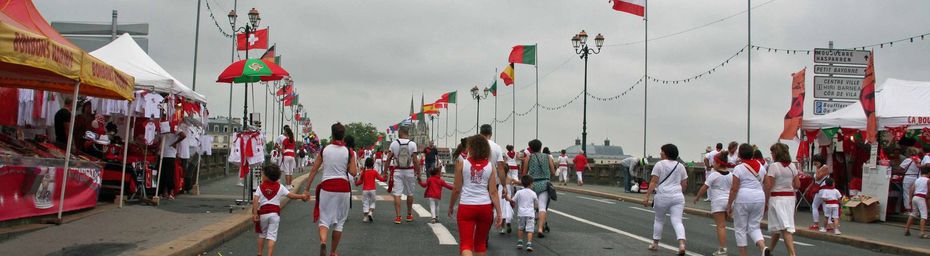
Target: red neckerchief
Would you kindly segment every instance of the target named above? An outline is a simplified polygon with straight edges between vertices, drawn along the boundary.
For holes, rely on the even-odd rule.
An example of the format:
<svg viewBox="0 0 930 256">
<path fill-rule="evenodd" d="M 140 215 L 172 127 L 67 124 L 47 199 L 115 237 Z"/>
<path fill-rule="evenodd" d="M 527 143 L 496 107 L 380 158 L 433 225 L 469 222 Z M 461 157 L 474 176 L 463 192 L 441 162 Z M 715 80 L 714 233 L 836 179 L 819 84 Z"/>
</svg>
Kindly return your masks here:
<svg viewBox="0 0 930 256">
<path fill-rule="evenodd" d="M 836 186 L 829 185 L 825 185 L 820 188 L 823 190 L 828 190 L 836 188 L 834 187 Z"/>
<path fill-rule="evenodd" d="M 476 160 L 472 158 L 467 159 L 471 165 L 471 175 L 473 176 L 477 176 L 477 174 L 483 170 L 489 163 L 488 159 Z"/>
<path fill-rule="evenodd" d="M 912 156 L 911 159 L 913 162 L 913 164 L 918 165 L 921 161 L 921 159 L 916 156 Z"/>
<path fill-rule="evenodd" d="M 280 189 L 280 183 L 272 181 L 265 181 L 260 184 L 259 188 L 262 194 L 266 199 L 270 200 L 274 198 L 278 193 L 279 187 Z"/>
<path fill-rule="evenodd" d="M 784 167 L 790 167 L 788 166 L 792 163 L 791 162 L 787 162 L 788 161 L 784 162 L 778 162 Z"/>
<path fill-rule="evenodd" d="M 750 172 L 751 172 L 755 175 L 753 176 L 758 176 L 759 171 L 761 167 L 761 163 L 760 163 L 757 161 L 751 159 L 749 160 L 743 161 L 743 164 L 746 164 L 749 168 L 750 166 Z"/>
<path fill-rule="evenodd" d="M 343 142 L 345 141 L 339 140 L 333 140 L 335 141 L 331 141 L 330 144 L 334 145 L 341 146 L 345 147 L 347 145 Z"/>
<path fill-rule="evenodd" d="M 508 150 L 507 155 L 509 158 L 514 158 L 516 155 L 515 151 L 509 151 Z"/>
</svg>

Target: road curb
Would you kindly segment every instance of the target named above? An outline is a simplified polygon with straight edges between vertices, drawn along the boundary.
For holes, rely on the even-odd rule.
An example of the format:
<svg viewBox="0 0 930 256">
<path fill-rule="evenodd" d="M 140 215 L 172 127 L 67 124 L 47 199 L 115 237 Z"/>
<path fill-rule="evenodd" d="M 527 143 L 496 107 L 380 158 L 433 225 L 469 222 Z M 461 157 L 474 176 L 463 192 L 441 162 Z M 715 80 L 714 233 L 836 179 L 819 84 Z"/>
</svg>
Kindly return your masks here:
<svg viewBox="0 0 930 256">
<path fill-rule="evenodd" d="M 204 227 L 199 230 L 162 244 L 140 252 L 136 255 L 149 256 L 175 256 L 200 255 L 233 238 L 237 235 L 251 227 L 252 223 L 250 211 L 239 211 L 224 219 L 216 223 Z M 308 173 L 294 179 L 291 184 L 303 184 L 310 174 Z M 282 208 L 292 200 L 286 197 L 281 200 Z M 297 191 L 301 188 L 299 185 Z"/>
<path fill-rule="evenodd" d="M 892 244 L 884 242 L 875 241 L 860 237 L 845 235 L 834 235 L 808 230 L 803 228 L 796 230 L 795 235 L 820 240 L 843 244 L 871 250 L 875 250 L 902 255 L 926 255 L 930 256 L 930 250 L 926 249 Z M 629 202 L 642 202 L 642 198 L 588 190 L 584 189 L 567 187 L 556 185 L 556 190 L 575 193 Z M 685 207 L 684 212 L 692 215 L 708 217 L 712 217 L 710 211 L 696 208 Z M 765 229 L 768 227 L 764 219 L 760 228 Z"/>
</svg>

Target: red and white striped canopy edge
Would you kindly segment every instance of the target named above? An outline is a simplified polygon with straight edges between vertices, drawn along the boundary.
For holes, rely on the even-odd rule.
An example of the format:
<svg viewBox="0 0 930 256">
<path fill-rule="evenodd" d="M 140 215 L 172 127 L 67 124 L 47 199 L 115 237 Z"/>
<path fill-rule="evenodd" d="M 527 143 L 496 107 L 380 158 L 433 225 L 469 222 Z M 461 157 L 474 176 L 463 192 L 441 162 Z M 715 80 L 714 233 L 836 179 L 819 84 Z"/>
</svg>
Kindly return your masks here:
<svg viewBox="0 0 930 256">
<path fill-rule="evenodd" d="M 624 12 L 643 17 L 645 13 L 645 4 L 646 0 L 613 0 L 613 9 L 615 10 Z"/>
</svg>

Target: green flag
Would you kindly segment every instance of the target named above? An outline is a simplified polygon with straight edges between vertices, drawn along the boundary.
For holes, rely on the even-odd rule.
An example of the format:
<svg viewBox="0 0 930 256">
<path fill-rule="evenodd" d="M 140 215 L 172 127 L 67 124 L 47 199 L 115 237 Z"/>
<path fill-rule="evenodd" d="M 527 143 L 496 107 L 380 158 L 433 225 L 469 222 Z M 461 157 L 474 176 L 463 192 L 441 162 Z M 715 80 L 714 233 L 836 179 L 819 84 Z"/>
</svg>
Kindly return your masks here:
<svg viewBox="0 0 930 256">
<path fill-rule="evenodd" d="M 449 92 L 442 95 L 441 97 L 437 102 L 445 103 L 450 104 L 456 104 L 457 102 L 457 91 L 452 91 L 454 92 Z"/>
<path fill-rule="evenodd" d="M 492 85 L 489 90 L 493 96 L 497 97 L 497 80 L 495 79 Z"/>
</svg>

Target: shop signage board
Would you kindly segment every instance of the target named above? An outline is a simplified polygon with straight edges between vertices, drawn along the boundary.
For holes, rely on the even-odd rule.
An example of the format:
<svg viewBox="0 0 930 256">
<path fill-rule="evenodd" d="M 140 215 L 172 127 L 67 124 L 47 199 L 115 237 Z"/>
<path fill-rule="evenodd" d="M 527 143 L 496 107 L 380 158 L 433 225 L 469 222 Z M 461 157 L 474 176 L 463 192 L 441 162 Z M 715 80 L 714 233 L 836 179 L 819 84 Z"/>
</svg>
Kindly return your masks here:
<svg viewBox="0 0 930 256">
<path fill-rule="evenodd" d="M 880 203 L 880 215 L 879 220 L 884 221 L 886 220 L 886 210 L 888 206 L 888 193 L 891 177 L 891 169 L 889 166 L 880 164 L 874 167 L 868 164 L 864 164 L 862 167 L 862 188 L 861 195 L 868 195 L 878 199 Z"/>
<path fill-rule="evenodd" d="M 824 65 L 814 65 L 814 73 L 820 75 L 835 75 L 858 76 L 865 76 L 866 67 L 850 66 Z"/>
<path fill-rule="evenodd" d="M 851 99 L 858 100 L 864 78 L 856 77 L 841 77 L 819 76 L 814 76 L 814 98 Z"/>
<path fill-rule="evenodd" d="M 834 49 L 824 48 L 814 48 L 814 63 L 833 64 L 860 65 L 867 65 L 871 55 L 871 51 L 857 50 Z"/>
<path fill-rule="evenodd" d="M 846 107 L 856 102 L 851 101 L 836 101 L 820 100 L 814 99 L 814 115 L 823 115 L 834 112 L 838 110 Z"/>
</svg>

